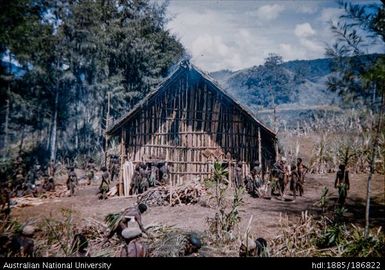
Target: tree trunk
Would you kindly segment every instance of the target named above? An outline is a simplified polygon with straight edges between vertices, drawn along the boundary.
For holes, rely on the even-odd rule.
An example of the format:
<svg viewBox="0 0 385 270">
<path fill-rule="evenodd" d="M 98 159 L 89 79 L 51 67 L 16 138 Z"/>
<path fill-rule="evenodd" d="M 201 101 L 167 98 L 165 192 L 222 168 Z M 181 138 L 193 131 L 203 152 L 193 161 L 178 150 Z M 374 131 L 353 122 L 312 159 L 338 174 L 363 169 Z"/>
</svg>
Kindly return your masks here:
<svg viewBox="0 0 385 270">
<path fill-rule="evenodd" d="M 376 100 L 376 87 L 374 84 L 373 88 L 372 103 L 373 104 L 375 104 Z"/>
<path fill-rule="evenodd" d="M 21 135 L 21 138 L 19 148 L 19 152 L 21 152 L 23 148 L 23 146 L 25 135 L 25 124 L 23 124 Z"/>
<path fill-rule="evenodd" d="M 78 108 L 79 104 L 77 104 L 77 106 L 75 108 L 76 115 L 75 118 L 75 152 L 78 152 L 79 144 L 79 139 L 78 122 L 78 117 L 79 113 Z M 78 97 L 76 97 L 77 99 L 78 101 Z"/>
<path fill-rule="evenodd" d="M 3 159 L 5 159 L 8 155 L 9 146 L 8 145 L 8 136 L 9 122 L 10 110 L 10 106 L 11 80 L 9 80 L 8 83 L 7 93 L 6 106 L 5 124 L 4 131 L 4 148 Z M 12 60 L 10 51 L 9 54 L 9 73 L 11 73 L 11 58 Z"/>
<path fill-rule="evenodd" d="M 11 87 L 8 87 L 8 90 L 6 102 L 6 112 L 5 119 L 4 136 L 4 146 L 3 159 L 5 159 L 8 155 L 8 148 L 9 150 L 8 143 L 8 132 L 10 108 L 9 92 L 10 92 L 9 89 Z"/>
<path fill-rule="evenodd" d="M 55 160 L 56 154 L 56 145 L 57 127 L 57 120 L 58 108 L 58 104 L 59 92 L 57 88 L 56 91 L 55 101 L 54 110 L 54 114 L 52 127 L 51 136 L 51 142 L 50 160 Z"/>
<path fill-rule="evenodd" d="M 79 142 L 78 127 L 78 121 L 76 118 L 75 125 L 75 148 L 77 152 L 79 147 Z"/>
<path fill-rule="evenodd" d="M 110 111 L 111 93 L 112 92 L 108 92 L 107 95 L 108 95 L 107 110 L 106 125 L 105 134 L 105 166 L 107 166 L 108 150 L 108 138 L 107 134 L 106 134 L 109 127 Z"/>
<path fill-rule="evenodd" d="M 50 148 L 51 139 L 52 127 L 53 124 L 52 124 L 54 120 L 52 113 L 51 115 L 51 119 L 49 123 L 48 129 L 47 130 L 47 134 L 46 138 L 47 138 L 46 150 L 48 151 Z"/>
<path fill-rule="evenodd" d="M 364 237 L 367 238 L 369 233 L 369 223 L 370 207 L 370 203 L 371 183 L 372 177 L 375 171 L 375 160 L 377 147 L 380 133 L 381 132 L 382 120 L 384 112 L 384 95 L 382 95 L 381 106 L 381 108 L 378 117 L 378 121 L 376 127 L 376 131 L 373 142 L 371 152 L 370 168 L 367 185 L 366 201 L 365 220 L 365 226 Z"/>
</svg>

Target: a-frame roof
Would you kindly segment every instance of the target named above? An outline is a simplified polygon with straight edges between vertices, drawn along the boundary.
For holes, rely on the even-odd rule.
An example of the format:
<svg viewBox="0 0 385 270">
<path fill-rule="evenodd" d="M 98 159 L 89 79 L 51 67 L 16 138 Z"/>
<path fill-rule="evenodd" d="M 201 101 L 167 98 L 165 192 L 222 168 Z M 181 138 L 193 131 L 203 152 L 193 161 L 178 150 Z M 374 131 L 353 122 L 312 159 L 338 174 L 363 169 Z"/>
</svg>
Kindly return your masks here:
<svg viewBox="0 0 385 270">
<path fill-rule="evenodd" d="M 217 82 L 207 74 L 195 66 L 191 64 L 187 61 L 183 61 L 178 64 L 178 68 L 173 72 L 156 88 L 152 91 L 138 103 L 128 112 L 115 122 L 107 131 L 107 135 L 113 136 L 114 135 L 119 135 L 118 131 L 138 112 L 152 100 L 161 90 L 166 88 L 173 82 L 177 79 L 179 75 L 186 71 L 186 70 L 194 72 L 204 80 L 209 85 L 213 88 L 220 92 L 238 107 L 242 111 L 252 119 L 267 132 L 272 136 L 276 138 L 276 133 L 267 127 L 252 114 L 249 109 L 245 107 L 241 104 L 230 94 L 219 86 Z"/>
</svg>

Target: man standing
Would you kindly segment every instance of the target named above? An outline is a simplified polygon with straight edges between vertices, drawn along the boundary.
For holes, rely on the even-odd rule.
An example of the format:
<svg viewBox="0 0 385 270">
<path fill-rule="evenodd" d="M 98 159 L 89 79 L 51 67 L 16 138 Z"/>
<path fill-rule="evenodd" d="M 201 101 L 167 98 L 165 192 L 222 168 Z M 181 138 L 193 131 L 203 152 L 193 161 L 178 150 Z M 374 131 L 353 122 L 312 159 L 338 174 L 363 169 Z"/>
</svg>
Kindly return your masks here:
<svg viewBox="0 0 385 270">
<path fill-rule="evenodd" d="M 234 182 L 236 183 L 234 183 L 236 188 L 240 188 L 241 187 L 243 183 L 242 178 L 243 178 L 242 169 L 242 163 L 243 162 L 239 161 L 236 168 L 235 169 L 235 177 Z"/>
<path fill-rule="evenodd" d="M 340 166 L 339 164 L 339 169 L 337 172 L 335 182 L 335 188 L 338 188 L 338 193 L 339 195 L 338 202 L 341 207 L 344 205 L 347 195 L 347 191 L 349 190 L 350 186 L 349 177 L 349 173 L 346 169 L 345 165 L 341 164 Z"/>
<path fill-rule="evenodd" d="M 300 182 L 300 181 L 296 165 L 294 163 L 291 167 L 290 176 L 289 174 L 290 184 L 290 189 L 292 190 L 294 198 L 293 201 L 294 203 L 296 200 L 296 195 L 298 189 L 300 192 L 300 196 L 302 196 L 302 192 L 303 188 Z"/>
<path fill-rule="evenodd" d="M 90 185 L 91 183 L 94 179 L 95 167 L 94 160 L 91 158 L 90 158 L 87 165 L 87 178 L 88 180 L 87 185 Z"/>
<path fill-rule="evenodd" d="M 78 179 L 73 166 L 71 166 L 68 174 L 68 178 L 66 183 L 67 185 L 67 189 L 70 190 L 70 195 L 68 196 L 74 196 L 75 188 L 75 187 L 78 183 Z"/>
<path fill-rule="evenodd" d="M 170 170 L 169 166 L 172 166 L 172 164 L 170 164 L 166 161 L 167 162 L 161 162 L 157 164 L 160 166 L 159 171 L 159 180 L 162 185 L 167 184 L 168 184 L 169 180 L 169 176 Z"/>
<path fill-rule="evenodd" d="M 25 164 L 21 155 L 21 153 L 19 153 L 13 165 L 13 170 L 15 178 L 17 174 L 21 174 L 24 178 L 26 172 L 26 168 Z"/>
<path fill-rule="evenodd" d="M 149 186 L 152 187 L 159 185 L 160 185 L 159 181 L 159 168 L 158 168 L 156 163 L 155 162 L 151 162 L 151 170 L 149 180 Z"/>
<path fill-rule="evenodd" d="M 262 168 L 260 165 L 261 164 L 257 161 L 251 171 L 251 174 L 256 183 L 257 188 L 259 188 L 263 185 L 263 181 Z"/>
<path fill-rule="evenodd" d="M 97 193 L 100 193 L 99 199 L 107 199 L 107 193 L 109 190 L 109 175 L 107 171 L 107 168 L 103 166 L 101 169 L 102 171 L 102 179 L 101 183 L 99 187 L 99 192 Z"/>
<path fill-rule="evenodd" d="M 135 167 L 135 169 L 132 176 L 132 180 L 131 180 L 129 193 L 130 195 L 134 195 L 139 193 L 139 191 L 141 180 L 140 167 L 138 163 Z"/>
<path fill-rule="evenodd" d="M 53 177 L 55 176 L 56 168 L 54 160 L 53 159 L 49 162 L 48 169 L 48 175 L 49 177 Z"/>
<path fill-rule="evenodd" d="M 297 169 L 299 178 L 301 183 L 303 184 L 305 181 L 305 174 L 307 173 L 308 169 L 308 167 L 303 164 L 303 162 L 302 158 L 297 158 Z"/>
<path fill-rule="evenodd" d="M 304 192 L 305 174 L 307 173 L 308 169 L 308 167 L 304 165 L 302 160 L 301 158 L 297 158 L 297 167 L 298 181 L 297 188 L 299 192 L 300 196 L 302 196 Z"/>
<path fill-rule="evenodd" d="M 289 168 L 286 163 L 286 159 L 283 155 L 280 160 L 275 163 L 271 172 L 273 177 L 277 179 L 278 180 L 275 185 L 279 192 L 281 196 L 282 201 L 283 200 L 283 196 L 285 192 L 286 185 L 288 184 L 289 170 L 290 172 Z"/>
<path fill-rule="evenodd" d="M 117 156 L 113 155 L 112 155 L 110 159 L 110 169 L 109 167 L 110 175 L 110 182 L 113 182 L 115 177 L 118 177 L 119 173 L 119 160 Z"/>
<path fill-rule="evenodd" d="M 257 196 L 261 198 L 265 197 L 264 186 L 265 183 L 264 182 L 262 168 L 260 165 L 261 164 L 257 161 L 251 171 L 252 178 L 254 179 L 255 187 L 255 192 Z"/>
<path fill-rule="evenodd" d="M 43 173 L 42 168 L 41 170 L 41 165 L 40 165 L 38 160 L 36 160 L 34 167 L 35 174 L 36 180 L 39 180 Z"/>
<path fill-rule="evenodd" d="M 149 172 L 147 166 L 144 162 L 141 162 L 139 166 L 140 166 L 139 171 L 140 175 L 139 190 L 139 194 L 140 194 L 146 191 L 149 187 L 149 182 L 148 180 L 149 176 Z"/>
</svg>

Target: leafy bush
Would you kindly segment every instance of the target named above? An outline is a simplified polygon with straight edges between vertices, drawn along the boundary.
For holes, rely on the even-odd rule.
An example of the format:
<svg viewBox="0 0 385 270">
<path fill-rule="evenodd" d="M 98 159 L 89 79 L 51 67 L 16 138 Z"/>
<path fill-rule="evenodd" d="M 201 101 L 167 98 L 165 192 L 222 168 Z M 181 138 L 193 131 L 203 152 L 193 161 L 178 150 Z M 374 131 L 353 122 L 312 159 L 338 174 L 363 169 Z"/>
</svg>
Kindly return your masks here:
<svg viewBox="0 0 385 270">
<path fill-rule="evenodd" d="M 240 221 L 238 209 L 242 202 L 242 196 L 244 192 L 244 188 L 235 188 L 233 195 L 233 199 L 231 203 L 231 207 L 230 211 L 227 211 L 227 207 L 228 203 L 225 199 L 226 192 L 229 190 L 229 181 L 227 180 L 228 172 L 219 162 L 214 162 L 214 171 L 212 177 L 208 179 L 206 179 L 205 184 L 208 190 L 208 194 L 210 195 L 211 199 L 215 201 L 216 213 L 213 218 L 207 218 L 207 221 L 209 228 L 210 235 L 214 236 L 214 241 L 217 243 L 221 242 L 224 243 L 235 240 L 233 233 L 236 226 Z"/>
</svg>

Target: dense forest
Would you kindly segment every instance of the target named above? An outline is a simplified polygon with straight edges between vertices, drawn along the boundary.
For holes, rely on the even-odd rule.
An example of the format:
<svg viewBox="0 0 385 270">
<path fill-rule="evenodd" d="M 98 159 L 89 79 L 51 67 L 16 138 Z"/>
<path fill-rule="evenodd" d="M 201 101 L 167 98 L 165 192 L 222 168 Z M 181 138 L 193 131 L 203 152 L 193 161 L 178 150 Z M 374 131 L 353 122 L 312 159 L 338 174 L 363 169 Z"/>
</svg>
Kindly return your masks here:
<svg viewBox="0 0 385 270">
<path fill-rule="evenodd" d="M 52 159 L 104 151 L 104 132 L 108 124 L 128 110 L 168 73 L 170 68 L 184 56 L 184 49 L 179 41 L 165 29 L 167 4 L 144 0 L 127 1 L 121 0 L 103 0 L 93 1 L 18 0 L 14 1 L 1 1 L 0 24 L 4 26 L 0 32 L 1 84 L 0 92 L 1 152 L 4 163 L 21 151 L 21 155 L 38 157 L 42 163 Z"/>
</svg>

